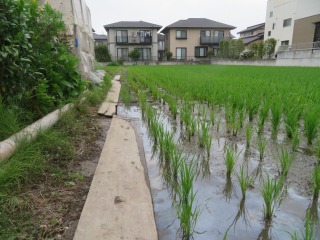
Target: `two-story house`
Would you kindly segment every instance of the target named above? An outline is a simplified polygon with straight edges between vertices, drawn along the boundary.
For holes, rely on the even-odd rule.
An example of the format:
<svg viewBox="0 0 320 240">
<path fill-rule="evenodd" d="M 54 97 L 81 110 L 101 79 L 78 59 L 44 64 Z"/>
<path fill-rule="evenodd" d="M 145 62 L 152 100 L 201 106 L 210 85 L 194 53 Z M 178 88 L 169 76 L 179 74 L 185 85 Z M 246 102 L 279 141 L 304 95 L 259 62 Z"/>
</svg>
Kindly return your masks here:
<svg viewBox="0 0 320 240">
<path fill-rule="evenodd" d="M 232 38 L 230 31 L 236 28 L 236 27 L 229 25 L 204 18 L 191 18 L 184 20 L 180 20 L 166 27 L 161 31 L 165 36 L 165 48 L 166 52 L 171 52 L 173 56 L 172 59 L 183 60 L 195 60 L 208 57 L 207 56 L 208 51 L 212 51 L 217 52 L 219 48 L 219 42 L 224 39 L 229 40 Z"/>
<path fill-rule="evenodd" d="M 108 39 L 107 35 L 101 34 L 97 34 L 94 32 L 93 31 L 93 36 L 95 43 L 94 42 L 95 46 L 102 45 L 103 45 L 107 46 L 108 44 Z"/>
<path fill-rule="evenodd" d="M 161 61 L 165 59 L 165 35 L 161 34 L 158 34 L 158 60 Z"/>
<path fill-rule="evenodd" d="M 158 56 L 158 44 L 157 33 L 161 28 L 162 26 L 156 24 L 140 21 L 123 21 L 105 25 L 104 27 L 107 32 L 108 36 L 108 45 L 109 51 L 111 55 L 112 60 L 129 60 L 128 56 L 130 52 L 136 48 L 140 50 L 140 60 L 145 61 L 153 60 L 157 60 Z"/>
<path fill-rule="evenodd" d="M 246 48 L 247 48 L 249 44 L 260 40 L 264 40 L 265 23 L 261 23 L 256 25 L 250 26 L 243 30 L 237 33 L 240 34 L 239 40 L 240 39 L 242 39 L 243 42 Z"/>
<path fill-rule="evenodd" d="M 265 28 L 265 34 L 264 36 L 265 40 L 269 38 L 275 38 L 277 42 L 276 48 L 278 51 L 290 49 L 294 50 L 297 49 L 309 49 L 316 48 L 320 39 L 320 0 L 268 0 L 267 6 Z"/>
</svg>

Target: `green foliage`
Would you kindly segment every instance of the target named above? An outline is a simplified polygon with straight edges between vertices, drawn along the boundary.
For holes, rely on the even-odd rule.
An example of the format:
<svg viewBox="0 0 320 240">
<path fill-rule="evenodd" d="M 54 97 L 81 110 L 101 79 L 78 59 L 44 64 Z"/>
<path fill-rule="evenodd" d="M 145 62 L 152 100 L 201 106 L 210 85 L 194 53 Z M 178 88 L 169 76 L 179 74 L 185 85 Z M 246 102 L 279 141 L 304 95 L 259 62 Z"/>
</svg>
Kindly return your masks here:
<svg viewBox="0 0 320 240">
<path fill-rule="evenodd" d="M 140 57 L 140 53 L 139 49 L 136 48 L 130 52 L 129 51 L 129 55 L 128 56 L 134 61 L 138 61 Z"/>
<path fill-rule="evenodd" d="M 95 46 L 95 56 L 97 61 L 102 62 L 111 62 L 111 58 L 108 47 L 105 45 L 97 45 L 99 46 Z"/>
<path fill-rule="evenodd" d="M 225 40 L 221 40 L 219 43 L 219 57 L 224 58 L 229 58 L 229 41 Z"/>
<path fill-rule="evenodd" d="M 47 4 L 40 6 L 37 1 L 25 0 L 13 1 L 15 0 L 5 0 L 2 4 L 3 11 L 0 15 L 1 26 L 0 35 L 0 93 L 5 103 L 18 104 L 22 107 L 28 109 L 32 106 L 32 112 L 36 118 L 48 112 L 61 103 L 77 95 L 83 90 L 85 86 L 77 70 L 77 66 L 78 62 L 77 58 L 70 54 L 67 40 L 64 35 L 65 31 L 65 26 L 62 18 L 62 14 L 54 10 Z"/>
<path fill-rule="evenodd" d="M 173 53 L 171 52 L 166 52 L 166 54 L 167 60 L 171 60 L 171 59 L 173 55 Z"/>
<path fill-rule="evenodd" d="M 277 43 L 276 39 L 272 38 L 267 39 L 264 43 L 264 50 L 265 54 L 269 57 L 267 58 L 271 58 L 271 56 L 275 51 L 276 41 Z"/>
<path fill-rule="evenodd" d="M 254 57 L 257 59 L 262 59 L 262 56 L 263 58 L 265 52 L 264 51 L 264 42 L 261 40 L 257 41 L 256 41 L 248 45 L 249 49 L 249 50 L 253 52 L 254 53 Z"/>
<path fill-rule="evenodd" d="M 228 52 L 229 50 L 229 58 L 234 59 L 238 59 L 240 56 L 241 52 L 245 51 L 244 50 L 244 45 L 242 39 L 238 39 L 238 40 L 233 39 L 229 41 L 229 47 Z"/>
</svg>

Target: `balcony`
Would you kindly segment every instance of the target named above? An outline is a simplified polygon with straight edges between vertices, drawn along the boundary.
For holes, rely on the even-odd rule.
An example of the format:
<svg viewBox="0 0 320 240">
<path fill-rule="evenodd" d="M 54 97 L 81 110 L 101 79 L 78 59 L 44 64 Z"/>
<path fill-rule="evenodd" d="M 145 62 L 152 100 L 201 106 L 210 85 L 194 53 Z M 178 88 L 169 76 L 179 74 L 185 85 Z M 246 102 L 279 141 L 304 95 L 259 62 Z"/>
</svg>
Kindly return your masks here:
<svg viewBox="0 0 320 240">
<path fill-rule="evenodd" d="M 200 39 L 200 44 L 219 44 L 220 41 L 225 39 L 227 39 L 222 36 L 201 36 Z"/>
<path fill-rule="evenodd" d="M 119 45 L 151 45 L 152 43 L 152 38 L 151 36 L 147 37 L 141 37 L 137 35 L 138 36 L 124 36 L 126 37 L 118 36 L 116 38 L 116 44 Z"/>
</svg>

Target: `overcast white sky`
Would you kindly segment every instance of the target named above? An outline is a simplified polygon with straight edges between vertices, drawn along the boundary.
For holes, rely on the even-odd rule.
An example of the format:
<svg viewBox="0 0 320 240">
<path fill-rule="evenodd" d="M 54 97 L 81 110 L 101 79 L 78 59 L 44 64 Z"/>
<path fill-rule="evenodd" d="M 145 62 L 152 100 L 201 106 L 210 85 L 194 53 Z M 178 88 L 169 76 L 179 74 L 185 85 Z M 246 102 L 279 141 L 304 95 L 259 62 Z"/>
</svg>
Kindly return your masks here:
<svg viewBox="0 0 320 240">
<path fill-rule="evenodd" d="M 85 0 L 91 12 L 92 25 L 97 34 L 106 33 L 102 25 L 104 25 L 120 21 L 144 21 L 160 25 L 164 27 L 181 19 L 194 18 L 206 18 L 227 24 L 238 27 L 231 33 L 238 38 L 237 32 L 238 32 L 250 26 L 265 22 L 267 0 L 156 0 L 97 0 Z"/>
</svg>

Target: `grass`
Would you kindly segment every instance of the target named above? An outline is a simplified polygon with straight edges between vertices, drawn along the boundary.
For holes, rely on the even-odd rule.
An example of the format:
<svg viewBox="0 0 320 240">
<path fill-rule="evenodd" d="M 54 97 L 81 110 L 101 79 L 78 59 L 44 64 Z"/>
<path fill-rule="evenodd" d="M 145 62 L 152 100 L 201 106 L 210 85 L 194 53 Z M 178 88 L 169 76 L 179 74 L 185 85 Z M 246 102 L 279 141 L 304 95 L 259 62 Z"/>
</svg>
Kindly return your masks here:
<svg viewBox="0 0 320 240">
<path fill-rule="evenodd" d="M 198 121 L 198 141 L 199 147 L 204 148 L 206 146 L 206 142 L 208 145 L 208 141 L 210 141 L 211 137 L 209 136 L 209 132 L 210 126 L 208 123 L 203 120 L 204 121 Z"/>
<path fill-rule="evenodd" d="M 67 210 L 72 208 L 68 199 L 62 198 L 62 192 L 51 192 L 51 189 L 70 188 L 77 187 L 78 183 L 83 180 L 83 176 L 76 172 L 68 170 L 68 167 L 72 162 L 80 153 L 75 151 L 88 142 L 98 133 L 98 129 L 89 115 L 88 106 L 96 102 L 98 98 L 92 97 L 91 93 L 86 93 L 87 98 L 87 102 L 76 101 L 74 108 L 63 114 L 57 124 L 50 129 L 39 132 L 38 136 L 30 142 L 23 140 L 12 156 L 4 161 L 0 161 L 0 239 L 52 239 L 61 233 L 61 224 L 57 220 L 68 214 Z M 100 88 L 96 88 L 91 91 L 97 92 L 107 89 L 106 84 Z M 60 205 L 59 209 L 56 209 L 50 205 L 52 201 Z M 44 224 L 48 227 L 45 230 L 40 226 Z M 46 194 L 50 194 L 48 202 Z M 50 212 L 46 212 L 46 208 L 50 208 Z M 73 198 L 79 197 L 74 195 Z M 51 220 L 47 219 L 52 216 Z M 69 194 L 73 191 L 69 190 Z M 37 197 L 41 197 L 41 201 Z"/>
<path fill-rule="evenodd" d="M 119 96 L 120 100 L 124 103 L 126 107 L 129 107 L 131 103 L 131 98 L 130 87 L 129 89 L 127 81 L 121 81 L 121 88 Z"/>
<path fill-rule="evenodd" d="M 22 124 L 20 123 L 19 114 L 18 110 L 14 110 L 13 108 L 9 109 L 2 105 L 1 98 L 0 99 L 0 141 L 2 141 L 6 139 L 17 132 L 22 129 Z"/>
<path fill-rule="evenodd" d="M 318 141 L 317 151 L 317 155 L 318 167 L 320 164 L 320 138 Z"/>
<path fill-rule="evenodd" d="M 281 122 L 282 114 L 282 103 L 277 99 L 276 99 L 271 106 L 271 114 L 272 132 L 272 138 L 275 139 L 276 139 L 278 134 L 279 128 Z"/>
</svg>

